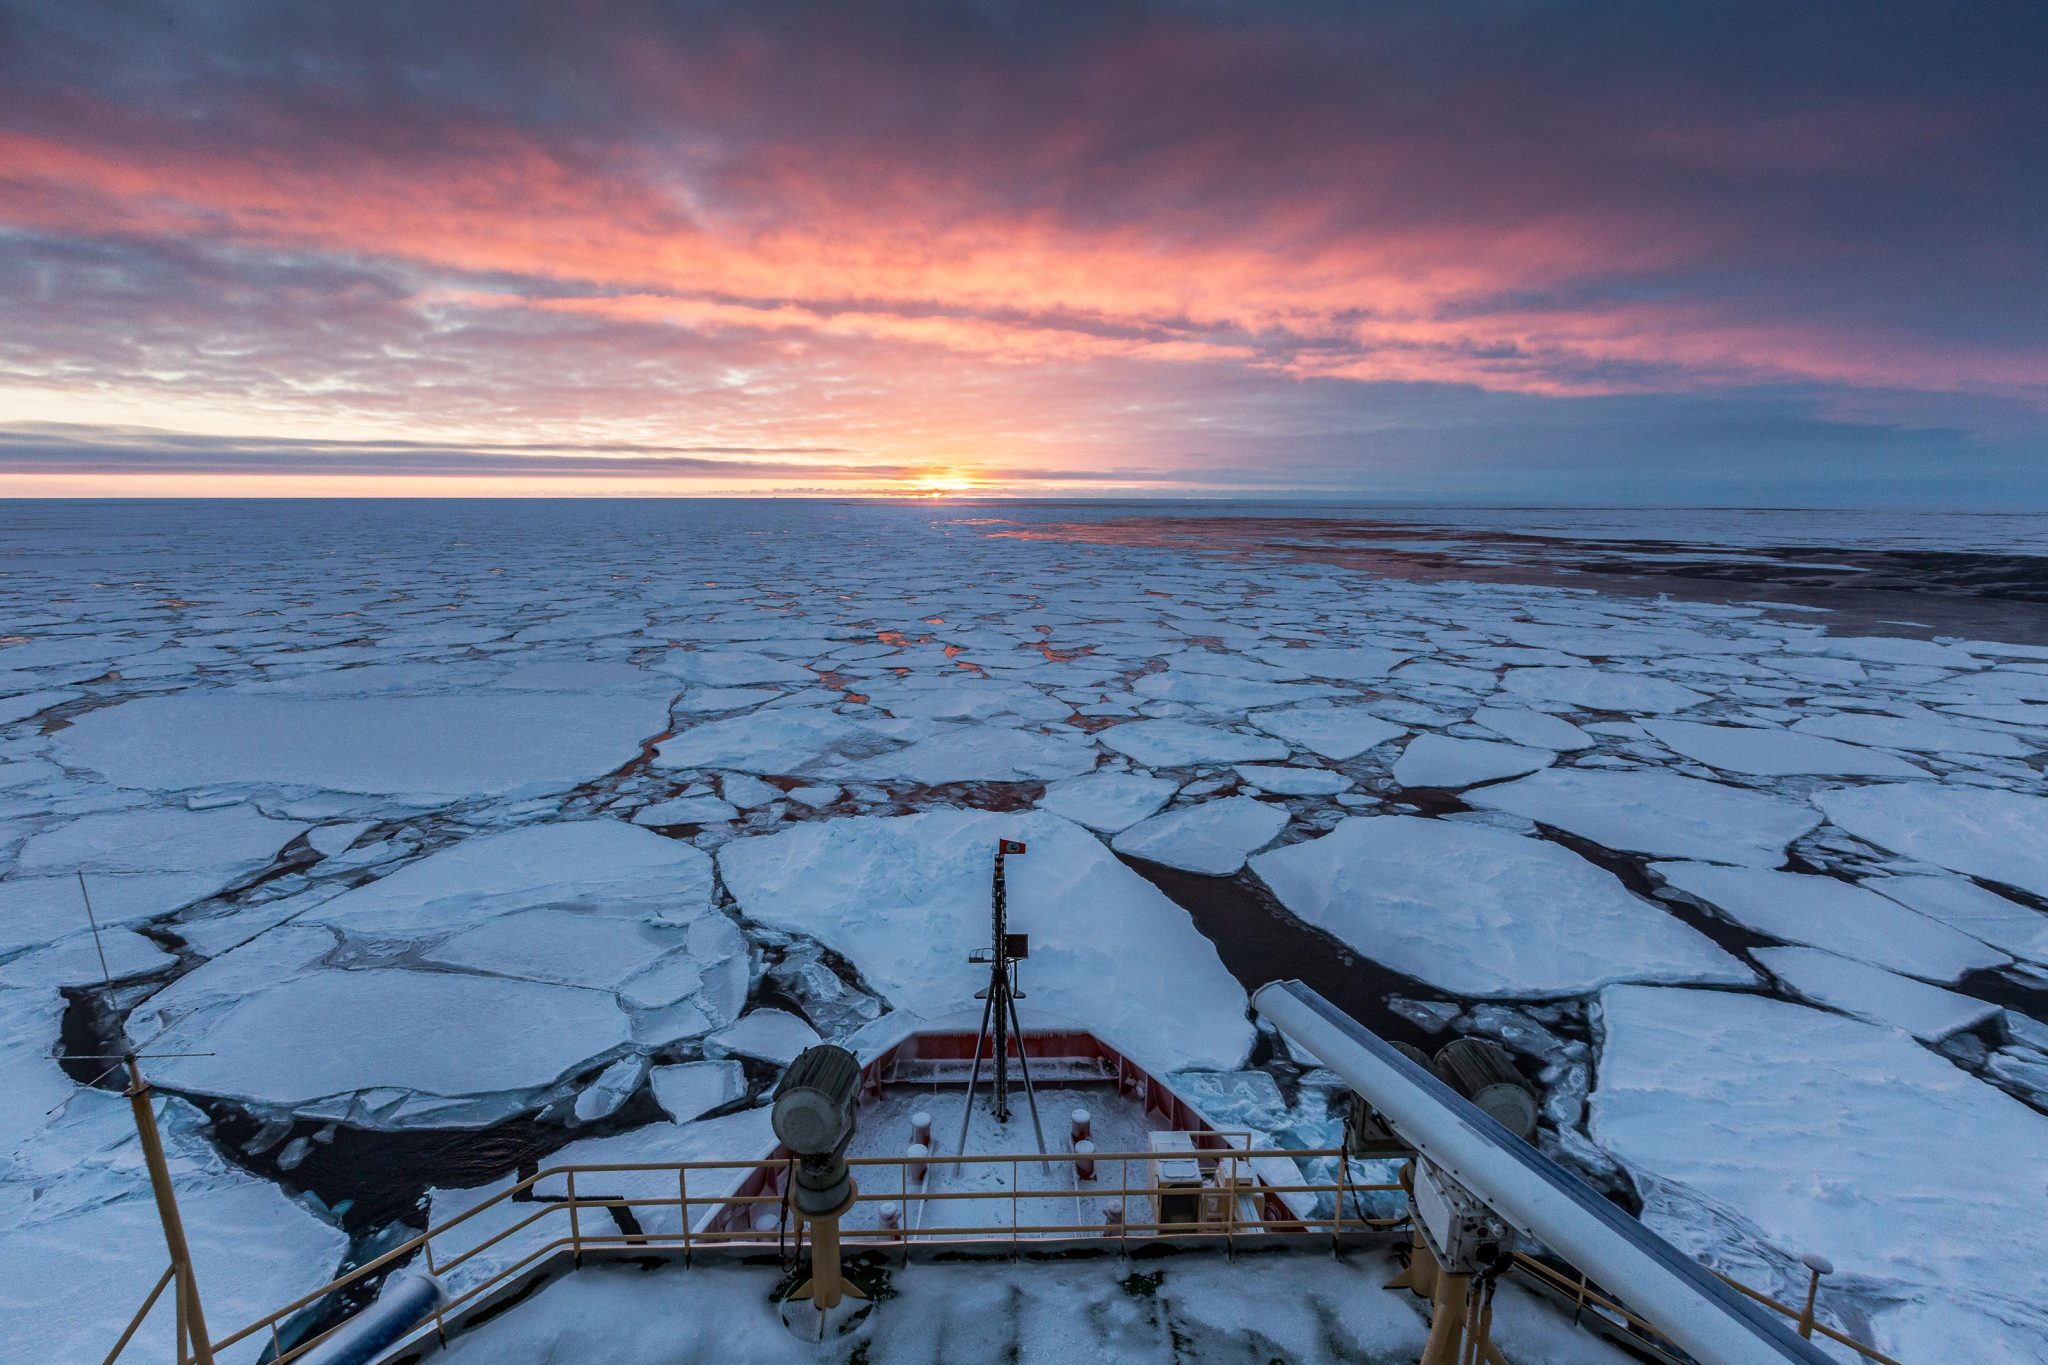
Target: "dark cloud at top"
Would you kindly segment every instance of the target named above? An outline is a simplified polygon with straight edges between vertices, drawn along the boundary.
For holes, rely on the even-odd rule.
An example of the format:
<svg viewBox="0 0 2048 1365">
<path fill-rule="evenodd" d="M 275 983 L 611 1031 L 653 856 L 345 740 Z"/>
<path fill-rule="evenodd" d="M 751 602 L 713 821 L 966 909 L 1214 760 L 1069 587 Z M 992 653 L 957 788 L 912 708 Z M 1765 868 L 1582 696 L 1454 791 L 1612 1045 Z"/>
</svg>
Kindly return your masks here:
<svg viewBox="0 0 2048 1365">
<path fill-rule="evenodd" d="M 946 459 L 1200 472 L 1207 460 L 1363 485 L 1402 464 L 1569 471 L 1519 437 L 1565 452 L 1571 422 L 1589 422 L 1578 465 L 1633 488 L 1699 451 L 1736 487 L 1759 468 L 1743 449 L 1813 466 L 1812 497 L 1856 497 L 1858 482 L 1938 495 L 1941 472 L 2023 469 L 2048 439 L 2048 8 L 2036 3 L 1437 4 L 837 3 L 119 3 L 71 6 L 22 2 L 0 9 L 0 382 L 42 391 L 212 402 L 563 440 L 607 433 L 656 445 L 846 446 L 907 468 Z M 1507 399 L 1533 426 L 1502 429 L 1489 416 Z M 1626 460 L 1602 451 L 1615 429 L 1635 431 Z M 1860 440 L 1870 468 L 1857 477 L 1838 452 Z"/>
</svg>

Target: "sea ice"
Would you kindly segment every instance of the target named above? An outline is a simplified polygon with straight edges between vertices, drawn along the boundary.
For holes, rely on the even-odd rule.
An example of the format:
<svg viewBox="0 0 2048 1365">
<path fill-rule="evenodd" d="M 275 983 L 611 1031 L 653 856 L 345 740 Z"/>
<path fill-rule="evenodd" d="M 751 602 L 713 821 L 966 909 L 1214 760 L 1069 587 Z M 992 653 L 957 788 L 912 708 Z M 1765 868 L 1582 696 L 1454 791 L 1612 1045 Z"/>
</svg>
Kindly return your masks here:
<svg viewBox="0 0 2048 1365">
<path fill-rule="evenodd" d="M 1866 887 L 2014 956 L 2048 965 L 2048 914 L 2015 903 L 1961 878 L 1917 875 L 1874 878 L 1863 883 Z"/>
<path fill-rule="evenodd" d="M 1036 805 L 1102 833 L 1116 833 L 1155 813 L 1176 791 L 1178 784 L 1167 779 L 1122 772 L 1099 772 L 1050 784 Z"/>
<path fill-rule="evenodd" d="M 649 1081 L 657 1103 L 678 1123 L 691 1121 L 712 1109 L 721 1107 L 738 1099 L 747 1092 L 743 1066 L 735 1060 L 714 1060 L 655 1067 L 649 1074 Z"/>
<path fill-rule="evenodd" d="M 1781 941 L 1821 948 L 1908 975 L 1936 981 L 1952 981 L 1971 970 L 2004 964 L 2006 957 L 1977 940 L 1855 884 L 1832 877 L 1687 862 L 1659 862 L 1651 866 L 1669 885 L 1714 907 L 1731 920 Z"/>
<path fill-rule="evenodd" d="M 1272 841 L 1288 823 L 1287 808 L 1246 796 L 1234 796 L 1180 807 L 1128 828 L 1116 837 L 1113 847 L 1119 853 L 1206 875 L 1227 877 L 1241 869 L 1248 854 Z"/>
<path fill-rule="evenodd" d="M 632 824 L 653 828 L 672 826 L 727 823 L 738 818 L 739 810 L 726 801 L 708 795 L 672 799 L 641 808 L 632 815 Z"/>
<path fill-rule="evenodd" d="M 2026 757 L 2034 749 L 2011 734 L 1958 723 L 1951 718 L 1915 707 L 1909 716 L 1856 712 L 1804 717 L 1791 727 L 1795 733 L 1823 736 L 1859 745 L 1872 745 L 1939 755 L 1960 753 L 2008 757 Z"/>
<path fill-rule="evenodd" d="M 743 651 L 676 651 L 668 655 L 657 667 L 691 684 L 715 688 L 722 688 L 765 683 L 814 683 L 817 675 L 806 668 L 759 653 Z"/>
<path fill-rule="evenodd" d="M 1294 707 L 1256 712 L 1247 717 L 1259 728 L 1328 759 L 1344 761 L 1408 732 L 1405 727 L 1382 719 L 1363 706 L 1314 703 Z M 1245 754 L 1229 760 L 1285 757 L 1281 754 Z"/>
<path fill-rule="evenodd" d="M 1477 739 L 1460 739 L 1425 733 L 1410 740 L 1391 770 L 1395 781 L 1403 787 L 1428 788 L 1459 788 L 1523 775 L 1551 765 L 1557 756 L 1552 751 Z"/>
<path fill-rule="evenodd" d="M 1178 767 L 1204 763 L 1273 760 L 1287 757 L 1287 746 L 1265 737 L 1179 720 L 1166 719 L 1137 721 L 1116 725 L 1100 733 L 1101 744 L 1149 767 Z"/>
<path fill-rule="evenodd" d="M 1350 789 L 1352 781 L 1342 774 L 1322 768 L 1239 764 L 1235 770 L 1244 783 L 1271 794 L 1290 796 L 1328 796 Z"/>
<path fill-rule="evenodd" d="M 448 695 L 304 696 L 209 688 L 135 700 L 88 712 L 54 737 L 62 761 L 93 769 L 122 787 L 170 790 L 212 786 L 308 788 L 431 802 L 554 790 L 600 776 L 633 758 L 642 740 L 667 728 L 666 706 L 649 696 L 479 689 Z"/>
<path fill-rule="evenodd" d="M 263 1109 L 342 1118 L 364 1126 L 480 1126 L 544 1104 L 577 1076 L 632 1050 L 645 1050 L 709 1032 L 736 1019 L 747 991 L 748 951 L 736 925 L 710 908 L 711 860 L 695 848 L 616 821 L 584 819 L 504 831 L 456 843 L 340 895 L 316 900 L 292 919 L 205 963 L 146 1001 L 127 1022 L 139 1038 L 162 1027 L 213 1057 L 170 1060 L 163 1079 L 184 1089 L 238 1099 Z"/>
<path fill-rule="evenodd" d="M 1932 783 L 1894 783 L 1862 787 L 1846 787 L 1820 792 L 1815 799 L 1833 824 L 1874 844 L 1950 870 L 2008 885 L 2037 896 L 2048 896 L 2048 799 L 2038 795 Z"/>
<path fill-rule="evenodd" d="M 1618 980 L 1750 983 L 1754 974 L 1703 936 L 1625 888 L 1614 876 L 1554 844 L 1474 824 L 1401 816 L 1345 818 L 1330 834 L 1253 857 L 1252 868 L 1291 912 L 1390 967 L 1456 995 L 1496 997 L 1574 996 Z"/>
<path fill-rule="evenodd" d="M 999 726 L 959 725 L 899 749 L 846 765 L 846 775 L 875 779 L 898 778 L 925 785 L 965 782 L 1037 781 L 1078 776 L 1094 768 L 1100 756 L 1092 743 L 1081 737 L 1065 737 Z"/>
<path fill-rule="evenodd" d="M 1756 775 L 1786 775 L 1807 774 L 1903 777 L 1926 776 L 1925 771 L 1895 756 L 1830 739 L 1778 728 L 1711 725 L 1654 719 L 1643 722 L 1645 729 L 1674 751 L 1718 769 Z"/>
<path fill-rule="evenodd" d="M 1590 667 L 1510 668 L 1502 682 L 1502 690 L 1522 698 L 1571 706 L 1582 710 L 1619 712 L 1632 715 L 1680 711 L 1707 701 L 1707 695 L 1658 677 Z"/>
<path fill-rule="evenodd" d="M 1577 726 L 1555 715 L 1535 710 L 1480 707 L 1473 713 L 1472 720 L 1515 744 L 1566 752 L 1592 747 L 1594 740 Z"/>
<path fill-rule="evenodd" d="M 628 1019 L 610 992 L 485 976 L 384 968 L 317 971 L 253 991 L 221 1008 L 186 1015 L 154 1044 L 158 1050 L 212 1055 L 165 1058 L 156 1065 L 159 1083 L 181 1091 L 224 1097 L 264 1108 L 386 1126 L 425 1119 L 440 1127 L 483 1127 L 528 1108 L 536 1096 L 631 1042 Z"/>
<path fill-rule="evenodd" d="M 793 706 L 768 709 L 688 727 L 657 746 L 655 762 L 661 767 L 731 769 L 760 774 L 798 774 L 820 770 L 844 754 L 868 754 L 892 746 L 865 724 L 825 707 Z"/>
<path fill-rule="evenodd" d="M 45 1140 L 68 1150 L 62 1170 L 36 1172 L 0 1163 L 0 1176 L 33 1186 L 34 1196 L 19 1187 L 0 1237 L 0 1284 L 4 1284 L 9 1354 L 24 1361 L 96 1361 L 106 1356 L 130 1315 L 141 1307 L 165 1265 L 163 1233 L 125 1100 L 90 1092 L 73 1100 L 67 1128 Z M 348 1237 L 273 1184 L 225 1162 L 205 1140 L 203 1117 L 181 1100 L 158 1100 L 159 1124 L 210 1329 L 216 1338 L 326 1282 L 336 1274 Z M 165 1297 L 125 1349 L 122 1359 L 169 1360 L 174 1356 L 174 1316 Z M 268 1341 L 254 1339 L 219 1356 L 224 1365 L 252 1365 Z M 92 1128 L 98 1141 L 81 1151 L 71 1139 L 79 1128 Z"/>
<path fill-rule="evenodd" d="M 1820 823 L 1818 814 L 1801 803 L 1663 772 L 1550 769 L 1511 783 L 1474 790 L 1465 798 L 1470 805 L 1509 812 L 1577 835 L 1607 848 L 1670 857 L 1773 866 L 1782 861 L 1785 847 Z"/>
<path fill-rule="evenodd" d="M 305 824 L 269 819 L 245 804 L 205 810 L 149 809 L 114 811 L 81 816 L 31 835 L 17 855 L 14 874 L 54 874 L 68 877 L 76 871 L 114 873 L 205 872 L 221 886 L 268 866 L 279 850 L 307 828 Z"/>
<path fill-rule="evenodd" d="M 1936 1040 L 2000 1014 L 1999 1006 L 1815 948 L 1781 947 L 1755 949 L 1751 955 L 1793 992 L 1806 999 L 1872 1023 L 1901 1028 L 1924 1040 Z"/>
<path fill-rule="evenodd" d="M 763 1008 L 750 1012 L 736 1023 L 706 1039 L 706 1049 L 714 1055 L 746 1057 L 786 1065 L 806 1048 L 821 1042 L 818 1032 L 804 1019 L 781 1009 Z"/>
<path fill-rule="evenodd" d="M 1008 927 L 1031 936 L 1023 1019 L 1076 1024 L 1096 1032 L 1147 1066 L 1236 1068 L 1252 1045 L 1244 992 L 1179 907 L 1121 864 L 1087 831 L 1048 812 L 999 813 L 949 809 L 899 817 L 844 817 L 727 843 L 717 855 L 724 881 L 749 920 L 810 934 L 848 958 L 894 1007 L 930 1019 L 975 1020 L 974 994 L 987 980 L 965 961 L 971 951 L 987 947 L 992 866 L 998 838 L 1026 840 L 1030 853 L 1007 860 Z"/>
<path fill-rule="evenodd" d="M 1615 985 L 1601 994 L 1602 1051 L 1591 1106 L 1590 1136 L 1629 1167 L 1639 1183 L 1672 1192 L 1645 1211 L 1648 1221 L 1683 1250 L 1723 1261 L 1730 1218 L 1781 1265 L 1809 1252 L 1830 1257 L 1846 1293 L 1868 1294 L 1880 1348 L 1913 1359 L 1940 1358 L 1941 1350 L 1987 1359 L 1968 1346 L 1997 1321 L 2028 1325 L 2033 1360 L 2048 1360 L 2048 1316 L 2040 1297 L 2038 1242 L 2048 1211 L 2039 1154 L 2048 1148 L 2048 1120 L 1914 1042 L 1905 1033 L 1750 994 Z M 1929 1311 L 1946 1318 L 1947 1335 L 1933 1357 L 1908 1350 L 1935 1348 L 1935 1339 L 1892 1321 L 1902 1300 L 1909 1319 Z"/>
</svg>

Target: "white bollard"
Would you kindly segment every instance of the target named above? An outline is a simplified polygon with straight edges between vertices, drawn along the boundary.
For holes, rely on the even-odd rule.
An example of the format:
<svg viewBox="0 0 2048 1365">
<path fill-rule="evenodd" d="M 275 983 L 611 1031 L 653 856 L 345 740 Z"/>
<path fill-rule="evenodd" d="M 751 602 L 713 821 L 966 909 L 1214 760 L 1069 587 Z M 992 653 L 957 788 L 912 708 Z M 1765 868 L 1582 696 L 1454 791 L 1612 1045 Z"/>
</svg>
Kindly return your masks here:
<svg viewBox="0 0 2048 1365">
<path fill-rule="evenodd" d="M 1077 1143 L 1092 1138 L 1092 1115 L 1086 1107 L 1077 1107 L 1070 1112 L 1070 1142 Z"/>
<path fill-rule="evenodd" d="M 1112 1237 L 1121 1236 L 1123 1229 L 1123 1213 L 1121 1207 L 1111 1206 L 1103 1210 L 1104 1224 L 1103 1235 Z"/>
<path fill-rule="evenodd" d="M 928 1111 L 918 1110 L 911 1115 L 911 1142 L 925 1146 L 929 1150 L 932 1144 L 932 1116 Z"/>
<path fill-rule="evenodd" d="M 928 1172 L 927 1159 L 930 1155 L 930 1148 L 925 1143 L 913 1143 L 908 1148 L 907 1155 L 910 1160 L 908 1174 L 911 1182 L 921 1184 L 926 1180 Z"/>
<path fill-rule="evenodd" d="M 759 1205 L 753 1219 L 753 1230 L 758 1235 L 772 1235 L 776 1233 L 780 1222 L 779 1214 Z"/>
<path fill-rule="evenodd" d="M 879 1208 L 880 1227 L 891 1234 L 900 1232 L 901 1224 L 901 1206 L 895 1201 L 889 1201 L 882 1204 Z"/>
<path fill-rule="evenodd" d="M 1096 1166 L 1093 1155 L 1096 1149 L 1091 1140 L 1083 1139 L 1073 1144 L 1073 1151 L 1076 1157 L 1075 1167 L 1078 1180 L 1091 1181 L 1095 1178 Z"/>
</svg>

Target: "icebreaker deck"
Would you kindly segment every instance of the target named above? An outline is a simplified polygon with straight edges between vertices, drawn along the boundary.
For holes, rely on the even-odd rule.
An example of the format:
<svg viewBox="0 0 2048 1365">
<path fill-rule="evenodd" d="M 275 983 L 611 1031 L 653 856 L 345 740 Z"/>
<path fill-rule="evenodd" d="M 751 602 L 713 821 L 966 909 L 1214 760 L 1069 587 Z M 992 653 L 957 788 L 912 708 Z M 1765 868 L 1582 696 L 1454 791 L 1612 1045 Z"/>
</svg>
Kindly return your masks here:
<svg viewBox="0 0 2048 1365">
<path fill-rule="evenodd" d="M 1030 1297 L 1034 1276 L 1050 1277 L 1045 1293 L 1090 1302 L 1074 1267 L 1099 1259 L 1122 1292 L 1154 1293 L 1162 1266 L 1178 1286 L 1228 1284 L 1271 1319 L 1325 1314 L 1332 1284 L 1355 1294 L 1382 1342 L 1409 1334 L 1425 1365 L 1474 1360 L 1826 1361 L 1809 1337 L 1818 1333 L 1881 1365 L 1900 1365 L 1791 1307 L 1702 1271 L 1617 1210 L 1581 1207 L 1593 1194 L 1447 1089 L 1387 1061 L 1386 1045 L 1293 982 L 1261 994 L 1275 1022 L 1344 1076 L 1388 1123 L 1377 1149 L 1278 1150 L 1219 1126 L 1162 1079 L 1086 1030 L 1025 1028 L 1010 1034 L 1010 1116 L 993 1114 L 983 1036 L 944 1029 L 910 1033 L 859 1058 L 855 1133 L 844 1154 L 856 1189 L 826 1229 L 791 1211 L 799 1158 L 784 1146 L 703 1160 L 547 1167 L 277 1311 L 210 1343 L 216 1358 L 245 1358 L 260 1342 L 272 1362 L 404 1362 L 545 1356 L 571 1316 L 590 1358 L 612 1358 L 604 1334 L 645 1342 L 648 1326 L 592 1307 L 626 1295 L 636 1315 L 705 1312 L 705 1283 L 755 1285 L 732 1322 L 751 1323 L 771 1295 L 802 1320 L 814 1310 L 789 1293 L 806 1232 L 828 1231 L 842 1254 L 849 1295 L 914 1296 L 922 1275 L 943 1301 L 969 1279 Z M 1641 1283 L 1588 1278 L 1585 1253 L 1570 1263 L 1532 1233 L 1531 1200 L 1561 1200 L 1636 1256 L 1600 1261 Z M 1441 1109 L 1443 1127 L 1486 1135 L 1516 1197 L 1497 1201 L 1470 1153 L 1441 1151 L 1420 1103 Z M 856 1305 L 812 1348 L 836 1359 L 832 1344 L 872 1335 L 880 1350 L 907 1329 L 888 1302 Z M 1701 1315 L 1727 1320 L 1705 1338 L 1744 1342 L 1740 1356 L 1686 1354 L 1677 1342 L 1702 1339 Z M 1218 1327 L 1207 1309 L 1160 1329 L 1175 1339 Z M 1582 1354 L 1519 1355 L 1560 1337 L 1584 1336 Z M 624 1263 L 656 1271 L 654 1280 L 607 1278 L 604 1266 Z M 350 1317 L 345 1308 L 382 1279 L 383 1295 Z M 1414 1289 L 1428 1304 L 1378 1293 L 1382 1287 Z M 984 1092 L 970 1091 L 979 1049 Z M 1204 1266 L 1235 1260 L 1221 1280 Z"/>
</svg>

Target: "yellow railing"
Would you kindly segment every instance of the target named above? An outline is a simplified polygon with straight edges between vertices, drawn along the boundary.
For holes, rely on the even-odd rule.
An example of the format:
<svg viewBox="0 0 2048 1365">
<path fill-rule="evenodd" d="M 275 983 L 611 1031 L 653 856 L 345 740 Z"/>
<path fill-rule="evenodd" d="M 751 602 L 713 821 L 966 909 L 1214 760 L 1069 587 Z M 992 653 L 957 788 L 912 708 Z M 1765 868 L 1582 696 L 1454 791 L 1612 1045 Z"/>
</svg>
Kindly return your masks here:
<svg viewBox="0 0 2048 1365">
<path fill-rule="evenodd" d="M 1172 1154 L 1215 1164 L 1215 1186 L 1190 1193 L 1212 1196 L 1221 1217 L 1197 1222 L 1159 1222 L 1154 1184 L 1131 1184 L 1133 1164 L 1141 1175 L 1163 1159 L 1162 1153 L 1041 1153 L 926 1157 L 888 1156 L 849 1158 L 858 1192 L 839 1234 L 844 1245 L 868 1249 L 959 1243 L 1014 1245 L 1034 1240 L 1094 1238 L 1121 1246 L 1153 1236 L 1208 1239 L 1229 1244 L 1282 1234 L 1330 1236 L 1391 1231 L 1407 1223 L 1406 1216 L 1372 1217 L 1355 1212 L 1357 1195 L 1401 1192 L 1399 1183 L 1354 1183 L 1341 1150 L 1218 1148 Z M 287 1348 L 282 1330 L 293 1317 L 335 1294 L 357 1287 L 418 1254 L 428 1272 L 444 1280 L 546 1219 L 567 1220 L 566 1235 L 547 1235 L 453 1294 L 432 1313 L 434 1328 L 445 1338 L 448 1320 L 520 1275 L 561 1253 L 628 1252 L 638 1255 L 687 1255 L 701 1248 L 775 1248 L 797 1229 L 783 1202 L 797 1163 L 787 1159 L 569 1165 L 543 1169 L 211 1344 L 215 1354 L 252 1339 L 266 1339 L 279 1365 L 298 1359 L 328 1339 L 345 1321 Z M 1533 1257 L 1517 1253 L 1512 1267 L 1583 1310 L 1602 1312 L 1613 1325 L 1660 1343 L 1662 1334 L 1615 1299 Z M 1008 1166 L 1007 1189 L 932 1189 L 910 1177 L 913 1166 L 950 1167 L 956 1164 Z M 1091 1222 L 1022 1222 L 1027 1200 L 1115 1200 L 1119 1219 Z M 1009 1222 L 920 1226 L 909 1212 L 955 1201 L 1010 1204 Z M 1879 1365 L 1901 1364 L 1779 1301 L 1722 1275 L 1743 1294 Z M 579 1195 L 577 1178 L 665 1175 L 674 1179 L 674 1195 Z M 1277 1184 L 1261 1178 L 1253 1163 L 1266 1159 L 1333 1159 L 1335 1180 Z M 676 1212 L 678 1231 L 598 1231 L 585 1226 L 585 1211 L 602 1211 L 615 1227 L 618 1213 Z M 538 1207 L 473 1244 L 450 1251 L 450 1236 L 495 1208 L 532 1201 Z M 1091 1161 L 1099 1177 L 1114 1165 L 1118 1181 L 1079 1179 L 1076 1170 L 1067 1184 L 1026 1189 L 1021 1182 L 1026 1164 L 1076 1167 Z M 1270 1216 L 1275 1196 L 1311 1194 L 1332 1210 L 1327 1216 Z M 895 1203 L 902 1214 L 898 1227 L 855 1226 L 860 1209 Z M 764 1205 L 778 1210 L 778 1231 L 753 1229 L 747 1211 Z M 112 1365 L 149 1309 L 147 1304 L 106 1361 Z M 563 1195 L 541 1195 L 536 1186 L 560 1178 Z M 1256 1201 L 1257 1216 L 1245 1214 L 1247 1200 Z M 749 1226 L 722 1226 L 738 1216 Z M 752 1184 L 766 1192 L 739 1193 Z"/>
</svg>

